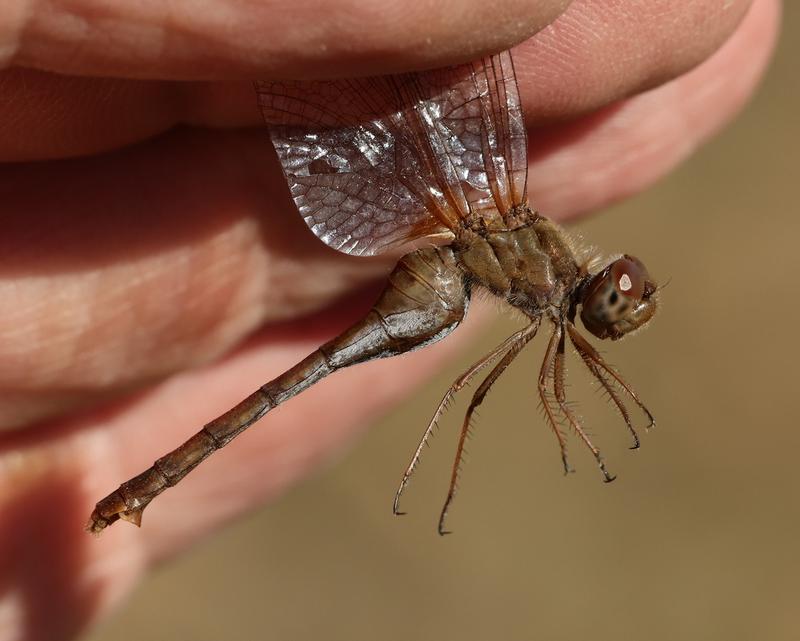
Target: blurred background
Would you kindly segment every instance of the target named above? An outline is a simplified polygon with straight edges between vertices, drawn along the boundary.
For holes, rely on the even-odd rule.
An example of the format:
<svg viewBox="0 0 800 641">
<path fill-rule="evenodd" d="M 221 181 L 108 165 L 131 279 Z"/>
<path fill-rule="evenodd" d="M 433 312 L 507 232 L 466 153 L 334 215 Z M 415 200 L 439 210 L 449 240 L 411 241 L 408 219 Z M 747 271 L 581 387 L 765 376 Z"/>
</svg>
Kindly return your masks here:
<svg viewBox="0 0 800 641">
<path fill-rule="evenodd" d="M 154 574 L 122 609 L 86 641 L 161 639 L 221 640 L 492 639 L 677 639 L 800 639 L 800 537 L 798 396 L 800 232 L 800 81 L 800 7 L 786 2 L 783 38 L 761 91 L 735 123 L 657 187 L 574 227 L 594 244 L 609 251 L 635 251 L 659 280 L 671 279 L 653 327 L 636 338 L 605 348 L 610 361 L 632 382 L 657 417 L 659 427 L 642 437 L 642 449 L 630 453 L 625 427 L 573 360 L 570 393 L 579 403 L 617 481 L 604 485 L 589 453 L 572 438 L 573 475 L 564 478 L 554 438 L 539 416 L 534 385 L 544 343 L 540 340 L 513 365 L 482 407 L 461 492 L 449 523 L 456 534 L 442 539 L 435 530 L 467 394 L 454 405 L 407 495 L 408 517 L 392 518 L 390 501 L 405 465 L 443 391 L 460 372 L 517 327 L 512 318 L 499 318 L 461 358 L 368 433 L 342 461 Z"/>
</svg>

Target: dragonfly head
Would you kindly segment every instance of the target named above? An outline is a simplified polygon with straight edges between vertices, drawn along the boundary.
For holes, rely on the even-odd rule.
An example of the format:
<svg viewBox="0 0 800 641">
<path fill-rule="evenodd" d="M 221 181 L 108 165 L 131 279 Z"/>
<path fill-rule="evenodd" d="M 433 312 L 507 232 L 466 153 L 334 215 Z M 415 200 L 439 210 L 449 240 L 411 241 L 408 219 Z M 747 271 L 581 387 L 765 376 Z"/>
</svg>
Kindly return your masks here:
<svg viewBox="0 0 800 641">
<path fill-rule="evenodd" d="M 600 339 L 610 338 L 616 340 L 646 324 L 655 313 L 657 305 L 656 285 L 651 279 L 643 263 L 636 258 L 628 255 L 624 255 L 593 276 L 584 289 L 581 302 L 582 307 L 580 316 L 586 329 Z"/>
</svg>

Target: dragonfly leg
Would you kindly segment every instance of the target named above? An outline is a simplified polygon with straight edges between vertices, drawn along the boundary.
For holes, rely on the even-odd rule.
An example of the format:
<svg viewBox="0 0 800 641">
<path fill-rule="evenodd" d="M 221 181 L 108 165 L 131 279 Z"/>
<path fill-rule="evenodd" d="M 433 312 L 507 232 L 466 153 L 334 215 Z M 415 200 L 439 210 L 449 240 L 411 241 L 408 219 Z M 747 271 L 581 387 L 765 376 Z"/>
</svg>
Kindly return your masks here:
<svg viewBox="0 0 800 641">
<path fill-rule="evenodd" d="M 539 319 L 537 319 L 516 336 L 515 340 L 501 359 L 493 368 L 476 390 L 472 398 L 464 418 L 453 465 L 448 493 L 440 515 L 438 530 L 440 536 L 449 533 L 445 528 L 447 515 L 458 490 L 458 481 L 461 474 L 465 444 L 470 432 L 474 412 L 483 401 L 493 385 L 524 347 L 535 335 L 540 323 Z"/>
<path fill-rule="evenodd" d="M 554 373 L 559 336 L 557 326 L 549 340 L 540 371 L 537 384 L 541 405 L 547 423 L 553 431 L 559 444 L 562 462 L 565 475 L 573 471 L 569 464 L 567 456 L 566 438 L 560 428 L 556 410 L 550 397 L 547 387 L 548 380 Z"/>
<path fill-rule="evenodd" d="M 565 357 L 565 333 L 562 325 L 558 325 L 553 336 L 557 338 L 557 349 L 554 364 L 553 386 L 555 399 L 560 411 L 580 438 L 591 451 L 603 475 L 605 482 L 612 482 L 616 478 L 608 472 L 600 452 L 594 445 L 582 426 L 578 418 L 566 402 L 564 361 Z"/>
<path fill-rule="evenodd" d="M 634 438 L 634 445 L 631 449 L 636 449 L 639 444 L 638 436 L 630 421 L 629 415 L 618 395 L 611 392 L 613 386 L 603 373 L 611 377 L 637 405 L 649 420 L 645 430 L 655 427 L 655 420 L 652 414 L 640 399 L 636 393 L 627 383 L 618 372 L 608 365 L 597 351 L 577 330 L 572 323 L 567 322 L 566 327 L 571 340 L 577 352 L 590 371 L 607 391 L 623 417 Z"/>
<path fill-rule="evenodd" d="M 410 351 L 440 340 L 456 327 L 464 318 L 469 300 L 469 289 L 450 247 L 420 249 L 404 257 L 393 270 L 382 295 L 364 319 L 321 347 L 299 363 L 257 390 L 234 408 L 209 423 L 182 445 L 160 458 L 147 470 L 126 482 L 96 505 L 86 529 L 97 533 L 121 518 L 139 526 L 143 509 L 160 493 L 173 486 L 211 454 L 225 445 L 276 406 L 293 397 L 336 370 L 355 364 Z"/>
<path fill-rule="evenodd" d="M 616 408 L 623 419 L 632 437 L 632 445 L 628 448 L 634 450 L 640 448 L 640 440 L 637 432 L 633 424 L 627 407 L 616 389 L 603 370 L 583 351 L 576 348 L 583 362 L 593 376 L 600 384 Z"/>
<path fill-rule="evenodd" d="M 508 351 L 524 336 L 530 331 L 530 325 L 510 336 L 491 352 L 475 363 L 450 386 L 439 404 L 423 434 L 415 451 L 405 471 L 396 493 L 393 505 L 393 512 L 396 516 L 406 514 L 400 510 L 400 503 L 401 497 L 419 464 L 424 449 L 427 445 L 440 419 L 449 406 L 454 396 L 470 382 L 477 373 Z M 537 329 L 539 322 L 537 318 L 536 323 Z"/>
</svg>

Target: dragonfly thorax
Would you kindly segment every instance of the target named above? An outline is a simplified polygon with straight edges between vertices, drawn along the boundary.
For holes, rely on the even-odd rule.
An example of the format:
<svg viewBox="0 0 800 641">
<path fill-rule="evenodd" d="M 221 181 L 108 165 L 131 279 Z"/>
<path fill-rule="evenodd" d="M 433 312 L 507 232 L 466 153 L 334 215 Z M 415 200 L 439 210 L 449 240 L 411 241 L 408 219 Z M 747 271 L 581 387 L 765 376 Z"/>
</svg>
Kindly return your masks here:
<svg viewBox="0 0 800 641">
<path fill-rule="evenodd" d="M 466 229 L 459 236 L 453 246 L 456 255 L 470 282 L 484 287 L 532 317 L 539 317 L 550 307 L 560 308 L 577 286 L 580 278 L 580 268 L 561 230 L 547 219 L 532 212 L 529 220 L 519 228 L 501 231 Z"/>
</svg>

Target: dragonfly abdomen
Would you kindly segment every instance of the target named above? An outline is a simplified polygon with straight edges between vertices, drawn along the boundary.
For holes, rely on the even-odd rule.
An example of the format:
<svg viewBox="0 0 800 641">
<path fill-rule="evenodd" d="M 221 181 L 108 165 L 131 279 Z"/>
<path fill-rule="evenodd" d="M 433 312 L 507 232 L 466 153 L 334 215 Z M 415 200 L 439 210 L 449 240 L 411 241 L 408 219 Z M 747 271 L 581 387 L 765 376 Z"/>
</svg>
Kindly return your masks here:
<svg viewBox="0 0 800 641">
<path fill-rule="evenodd" d="M 444 247 L 422 249 L 405 256 L 394 269 L 380 298 L 365 317 L 282 374 L 261 387 L 233 408 L 209 423 L 179 447 L 160 458 L 147 470 L 126 482 L 96 505 L 87 528 L 96 533 L 121 518 L 139 525 L 143 509 L 158 495 L 178 482 L 211 454 L 225 445 L 276 406 L 290 399 L 337 370 L 352 365 L 413 350 L 443 338 L 460 323 L 467 310 L 469 289 L 451 249 Z"/>
</svg>

